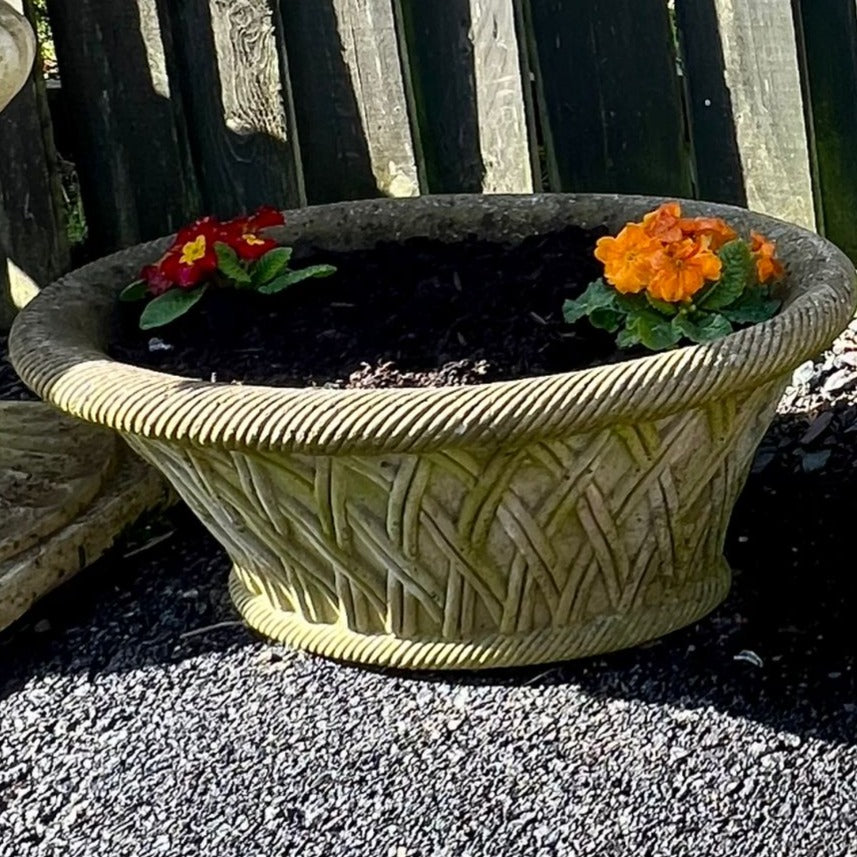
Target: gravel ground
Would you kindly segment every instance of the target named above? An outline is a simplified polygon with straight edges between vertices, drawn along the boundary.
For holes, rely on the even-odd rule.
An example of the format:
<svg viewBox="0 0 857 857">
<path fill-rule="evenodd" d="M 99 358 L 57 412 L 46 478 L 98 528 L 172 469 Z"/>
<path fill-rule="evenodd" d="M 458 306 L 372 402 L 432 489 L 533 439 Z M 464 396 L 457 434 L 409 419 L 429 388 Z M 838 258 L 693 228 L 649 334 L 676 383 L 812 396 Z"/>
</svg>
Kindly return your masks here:
<svg viewBox="0 0 857 857">
<path fill-rule="evenodd" d="M 822 362 L 802 368 L 760 453 L 734 522 L 728 549 L 737 577 L 729 602 L 704 621 L 655 644 L 617 655 L 546 668 L 477 675 L 407 676 L 350 667 L 267 644 L 239 625 L 225 591 L 227 563 L 207 536 L 182 509 L 146 524 L 104 560 L 48 599 L 0 638 L 0 848 L 3 857 L 134 855 L 461 857 L 468 855 L 777 855 L 857 855 L 857 682 L 854 610 L 857 605 L 852 527 L 857 519 L 857 458 L 850 451 L 857 427 L 857 376 L 848 362 L 857 345 L 849 333 Z"/>
</svg>

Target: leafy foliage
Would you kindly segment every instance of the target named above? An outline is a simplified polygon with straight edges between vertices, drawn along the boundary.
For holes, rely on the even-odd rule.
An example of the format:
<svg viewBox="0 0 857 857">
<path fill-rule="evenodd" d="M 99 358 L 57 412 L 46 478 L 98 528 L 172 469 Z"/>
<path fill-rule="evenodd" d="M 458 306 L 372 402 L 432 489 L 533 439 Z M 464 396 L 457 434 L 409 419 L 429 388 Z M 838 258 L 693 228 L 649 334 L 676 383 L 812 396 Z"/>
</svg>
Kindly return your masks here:
<svg viewBox="0 0 857 857">
<path fill-rule="evenodd" d="M 163 326 L 173 321 L 183 315 L 199 302 L 207 290 L 207 285 L 203 285 L 191 290 L 182 290 L 176 289 L 170 290 L 150 301 L 144 309 L 140 321 L 140 329 L 147 330 Z"/>
<path fill-rule="evenodd" d="M 251 279 L 253 286 L 258 289 L 265 284 L 269 284 L 283 273 L 287 268 L 293 252 L 291 248 L 281 247 L 270 251 L 260 258 L 253 268 Z"/>
<path fill-rule="evenodd" d="M 759 233 L 751 232 L 750 241 L 742 240 L 728 224 L 717 218 L 682 218 L 679 203 L 666 203 L 637 223 L 629 223 L 617 236 L 599 239 L 594 256 L 604 264 L 605 276 L 590 284 L 581 297 L 564 302 L 563 313 L 566 322 L 572 324 L 586 318 L 595 327 L 616 334 L 619 347 L 643 346 L 654 351 L 671 348 L 685 340 L 696 343 L 707 343 L 732 333 L 737 325 L 759 323 L 772 318 L 781 304 L 771 293 L 770 284 L 782 277 L 786 270 L 775 255 L 776 245 Z"/>
<path fill-rule="evenodd" d="M 722 310 L 723 315 L 732 322 L 736 324 L 752 324 L 759 323 L 769 320 L 779 309 L 782 302 L 769 296 L 761 289 L 749 289 L 730 305 Z"/>
<path fill-rule="evenodd" d="M 754 284 L 752 288 L 746 287 L 752 278 L 753 260 L 749 257 L 749 270 L 745 255 L 736 251 L 728 263 L 724 262 L 724 282 L 703 293 L 698 303 L 674 304 L 652 299 L 645 295 L 622 295 L 600 279 L 592 283 L 579 299 L 565 301 L 563 315 L 566 323 L 575 323 L 586 317 L 594 327 L 618 334 L 617 343 L 621 349 L 641 345 L 655 352 L 672 348 L 684 340 L 696 343 L 710 342 L 734 332 L 734 325 L 757 323 L 770 319 L 780 307 L 780 301 L 769 296 L 768 290 Z"/>
<path fill-rule="evenodd" d="M 293 285 L 309 278 L 318 278 L 331 276 L 337 269 L 332 265 L 314 265 L 304 269 L 289 271 L 258 287 L 258 291 L 263 294 L 272 294 L 280 292 Z"/>
<path fill-rule="evenodd" d="M 149 293 L 148 284 L 142 280 L 137 280 L 129 285 L 120 292 L 119 299 L 123 302 L 135 302 L 145 300 Z"/>
<path fill-rule="evenodd" d="M 217 266 L 218 270 L 223 277 L 235 284 L 241 286 L 251 284 L 252 280 L 251 276 L 247 269 L 242 265 L 237 253 L 233 248 L 222 242 L 216 242 L 215 247 L 217 259 Z"/>
<path fill-rule="evenodd" d="M 324 264 L 293 270 L 288 267 L 294 253 L 291 248 L 279 246 L 272 238 L 263 235 L 261 231 L 285 223 L 282 213 L 271 207 L 262 207 L 252 215 L 222 222 L 212 217 L 204 217 L 182 229 L 159 261 L 143 268 L 139 279 L 126 287 L 118 298 L 124 302 L 140 301 L 151 298 L 144 309 L 140 321 L 140 328 L 145 330 L 168 324 L 194 307 L 210 287 L 220 288 L 228 287 L 252 290 L 265 295 L 274 294 L 308 278 L 330 276 L 337 271 L 334 266 Z"/>
<path fill-rule="evenodd" d="M 750 249 L 744 241 L 735 240 L 722 247 L 718 254 L 723 265 L 720 279 L 696 302 L 701 309 L 716 310 L 730 306 L 743 294 L 748 287 L 754 284 L 755 272 L 755 265 Z"/>
</svg>

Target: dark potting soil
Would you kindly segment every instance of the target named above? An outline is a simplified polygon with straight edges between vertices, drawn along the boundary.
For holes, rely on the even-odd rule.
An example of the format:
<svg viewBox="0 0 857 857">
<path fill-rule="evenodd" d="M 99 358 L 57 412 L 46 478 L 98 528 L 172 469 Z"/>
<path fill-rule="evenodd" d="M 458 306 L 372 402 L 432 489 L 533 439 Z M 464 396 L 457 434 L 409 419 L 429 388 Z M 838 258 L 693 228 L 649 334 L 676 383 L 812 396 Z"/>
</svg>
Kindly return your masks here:
<svg viewBox="0 0 857 857">
<path fill-rule="evenodd" d="M 123 304 L 110 351 L 117 359 L 187 377 L 284 386 L 385 387 L 459 385 L 550 374 L 628 358 L 629 352 L 618 353 L 612 336 L 582 323 L 572 327 L 562 321 L 563 300 L 577 296 L 602 272 L 593 255 L 594 243 L 605 231 L 569 227 L 550 234 L 531 237 L 516 245 L 501 245 L 471 238 L 454 244 L 419 237 L 399 243 L 384 242 L 369 250 L 343 253 L 296 253 L 293 268 L 326 261 L 339 269 L 331 278 L 304 281 L 274 297 L 229 289 L 209 292 L 185 317 L 165 327 L 144 333 L 137 328 L 140 304 Z"/>
</svg>

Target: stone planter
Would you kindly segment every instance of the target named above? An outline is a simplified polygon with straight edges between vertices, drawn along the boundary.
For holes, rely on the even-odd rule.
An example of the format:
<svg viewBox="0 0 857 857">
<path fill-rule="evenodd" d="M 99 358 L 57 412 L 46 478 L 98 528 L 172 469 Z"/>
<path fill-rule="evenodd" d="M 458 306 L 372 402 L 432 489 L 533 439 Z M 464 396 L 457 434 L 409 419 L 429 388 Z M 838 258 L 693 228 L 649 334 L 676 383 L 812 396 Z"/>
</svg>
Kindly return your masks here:
<svg viewBox="0 0 857 857">
<path fill-rule="evenodd" d="M 284 389 L 204 383 L 119 364 L 104 353 L 105 332 L 117 291 L 164 248 L 160 241 L 87 266 L 44 291 L 20 316 L 11 335 L 12 360 L 22 377 L 40 395 L 71 415 L 117 430 L 135 450 L 161 470 L 222 544 L 234 563 L 230 586 L 236 605 L 252 626 L 272 637 L 337 658 L 411 668 L 479 668 L 553 661 L 634 645 L 692 622 L 722 601 L 731 577 L 722 553 L 726 526 L 754 454 L 792 369 L 831 343 L 852 317 L 855 301 L 854 268 L 840 251 L 813 233 L 737 209 L 687 203 L 688 212 L 722 215 L 739 228 L 755 227 L 777 240 L 790 271 L 786 308 L 777 318 L 714 343 L 567 374 L 461 388 L 381 390 Z M 372 245 L 380 238 L 479 236 L 513 240 L 572 222 L 618 228 L 660 202 L 632 197 L 546 195 L 513 197 L 435 197 L 340 204 L 291 212 L 280 240 L 336 250 Z"/>
</svg>

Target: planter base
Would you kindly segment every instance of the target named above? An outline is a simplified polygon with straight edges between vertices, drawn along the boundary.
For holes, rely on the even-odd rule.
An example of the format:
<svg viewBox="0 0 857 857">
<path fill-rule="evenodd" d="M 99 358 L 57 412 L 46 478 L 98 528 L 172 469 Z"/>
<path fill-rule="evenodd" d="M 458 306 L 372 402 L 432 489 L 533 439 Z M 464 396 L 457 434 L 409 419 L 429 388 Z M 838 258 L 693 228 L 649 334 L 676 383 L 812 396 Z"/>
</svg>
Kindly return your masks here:
<svg viewBox="0 0 857 857">
<path fill-rule="evenodd" d="M 421 639 L 410 640 L 391 635 L 370 635 L 352 631 L 340 625 L 314 624 L 275 606 L 264 592 L 255 593 L 243 582 L 244 572 L 234 567 L 229 580 L 230 595 L 241 615 L 251 627 L 267 637 L 292 646 L 335 659 L 391 668 L 437 670 L 486 669 L 557 662 L 609 652 L 644 643 L 697 621 L 721 603 L 728 594 L 732 573 L 724 560 L 719 567 L 704 576 L 675 590 L 674 596 L 655 605 L 612 616 L 601 617 L 585 625 L 544 630 L 528 635 L 493 635 L 472 641 Z"/>
</svg>

